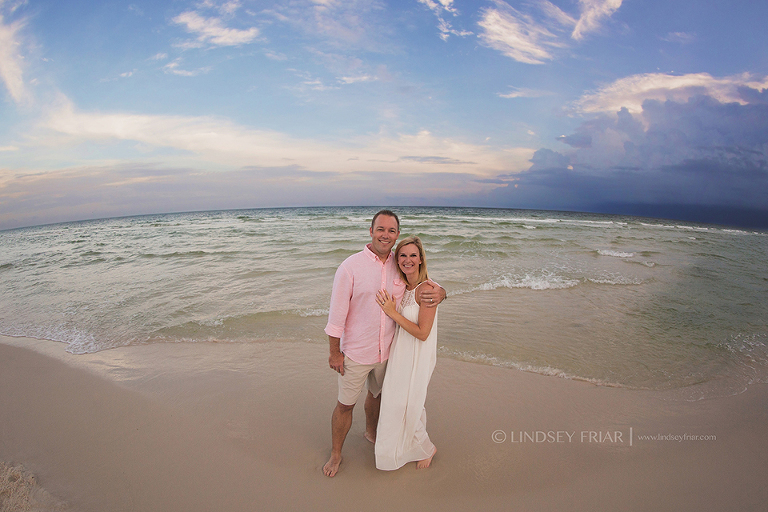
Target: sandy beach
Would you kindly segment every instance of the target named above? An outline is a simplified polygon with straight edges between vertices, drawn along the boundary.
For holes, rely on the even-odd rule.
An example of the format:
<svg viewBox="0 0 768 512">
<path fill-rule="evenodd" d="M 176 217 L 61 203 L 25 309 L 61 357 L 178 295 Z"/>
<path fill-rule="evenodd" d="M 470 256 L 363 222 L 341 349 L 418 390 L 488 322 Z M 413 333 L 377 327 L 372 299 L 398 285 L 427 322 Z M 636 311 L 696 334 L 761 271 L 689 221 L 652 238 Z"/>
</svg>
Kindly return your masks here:
<svg viewBox="0 0 768 512">
<path fill-rule="evenodd" d="M 393 473 L 375 470 L 373 446 L 364 439 L 362 404 L 355 411 L 355 420 L 344 448 L 344 459 L 339 474 L 330 480 L 320 472 L 330 450 L 330 415 L 336 396 L 336 376 L 327 366 L 327 346 L 317 343 L 204 343 L 131 346 L 84 355 L 67 354 L 63 343 L 0 336 L 0 460 L 8 467 L 22 465 L 39 488 L 28 509 L 88 511 L 327 510 L 544 510 L 669 510 L 682 511 L 763 510 L 768 499 L 768 384 L 754 384 L 741 394 L 692 402 L 681 400 L 681 393 L 600 387 L 589 383 L 440 358 L 431 383 L 427 404 L 429 433 L 439 450 L 430 469 L 417 471 L 413 463 Z"/>
</svg>

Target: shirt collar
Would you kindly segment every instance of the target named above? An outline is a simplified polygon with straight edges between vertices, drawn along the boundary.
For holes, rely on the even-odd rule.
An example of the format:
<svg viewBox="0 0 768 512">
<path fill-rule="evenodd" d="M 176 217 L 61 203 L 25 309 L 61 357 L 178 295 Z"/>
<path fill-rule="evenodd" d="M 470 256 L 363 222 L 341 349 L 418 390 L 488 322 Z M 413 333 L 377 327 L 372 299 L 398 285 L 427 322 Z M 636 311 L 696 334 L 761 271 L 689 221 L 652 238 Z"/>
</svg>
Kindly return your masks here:
<svg viewBox="0 0 768 512">
<path fill-rule="evenodd" d="M 365 245 L 365 247 L 363 251 L 366 256 L 373 260 L 380 262 L 382 262 L 381 261 L 377 255 L 371 250 L 371 245 L 370 243 Z M 393 253 L 391 251 L 386 261 L 384 263 L 393 257 Z"/>
</svg>

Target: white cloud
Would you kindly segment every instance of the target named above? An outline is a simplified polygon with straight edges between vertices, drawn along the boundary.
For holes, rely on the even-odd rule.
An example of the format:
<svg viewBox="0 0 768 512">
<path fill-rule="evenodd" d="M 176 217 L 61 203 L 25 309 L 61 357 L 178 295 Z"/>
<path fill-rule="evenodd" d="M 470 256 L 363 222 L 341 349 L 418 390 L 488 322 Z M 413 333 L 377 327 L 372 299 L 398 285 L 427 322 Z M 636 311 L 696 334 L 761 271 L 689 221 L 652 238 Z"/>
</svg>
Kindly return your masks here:
<svg viewBox="0 0 768 512">
<path fill-rule="evenodd" d="M 666 36 L 661 38 L 663 41 L 684 44 L 688 44 L 692 43 L 696 41 L 697 37 L 695 33 L 677 32 L 669 32 Z"/>
<path fill-rule="evenodd" d="M 264 55 L 268 58 L 272 60 L 279 61 L 284 61 L 288 59 L 288 58 L 284 53 L 268 50 L 264 52 Z"/>
<path fill-rule="evenodd" d="M 551 95 L 552 93 L 548 91 L 539 90 L 526 88 L 520 88 L 510 87 L 510 92 L 506 93 L 499 93 L 498 96 L 504 98 L 510 99 L 519 98 L 536 98 Z"/>
<path fill-rule="evenodd" d="M 312 90 L 319 91 L 324 91 L 337 89 L 338 87 L 330 85 L 326 85 L 322 80 L 318 78 L 310 79 L 303 81 L 302 85 Z"/>
<path fill-rule="evenodd" d="M 249 43 L 258 37 L 259 33 L 258 29 L 254 27 L 244 30 L 226 27 L 221 19 L 216 17 L 206 18 L 193 11 L 187 11 L 175 17 L 172 22 L 181 25 L 185 25 L 188 32 L 197 34 L 197 40 L 201 43 L 209 43 L 218 46 L 237 46 Z"/>
<path fill-rule="evenodd" d="M 454 29 L 450 23 L 444 19 L 440 18 L 438 24 L 438 28 L 440 31 L 440 38 L 446 42 L 450 35 L 455 35 L 460 37 L 464 37 L 474 34 L 470 31 L 460 30 Z"/>
<path fill-rule="evenodd" d="M 132 76 L 137 70 L 133 69 L 135 70 L 125 72 L 120 74 L 116 77 L 107 78 L 103 78 L 99 81 L 103 83 L 104 83 L 116 81 L 120 79 L 121 78 L 128 78 Z"/>
<path fill-rule="evenodd" d="M 581 15 L 572 34 L 572 38 L 576 40 L 582 39 L 586 33 L 597 31 L 605 19 L 610 17 L 614 12 L 620 8 L 623 0 L 579 0 L 580 5 Z"/>
<path fill-rule="evenodd" d="M 681 102 L 698 95 L 708 95 L 723 103 L 747 103 L 738 90 L 743 86 L 759 90 L 768 88 L 768 77 L 758 78 L 748 73 L 719 78 L 703 73 L 680 75 L 672 75 L 659 73 L 633 75 L 623 78 L 602 87 L 596 91 L 585 94 L 573 105 L 577 111 L 586 113 L 595 112 L 617 112 L 623 107 L 632 113 L 642 112 L 642 104 L 644 100 L 675 101 Z"/>
<path fill-rule="evenodd" d="M 322 39 L 325 44 L 349 53 L 361 50 L 377 52 L 388 51 L 392 43 L 383 37 L 392 32 L 386 25 L 388 19 L 380 14 L 385 8 L 381 0 L 294 0 L 277 4 L 273 10 L 266 10 L 261 12 L 271 15 L 280 22 L 290 24 L 305 33 Z"/>
<path fill-rule="evenodd" d="M 531 16 L 522 13 L 502 2 L 497 2 L 499 9 L 491 8 L 483 9 L 481 19 L 478 23 L 483 30 L 479 36 L 482 42 L 492 48 L 517 61 L 530 64 L 542 64 L 546 61 L 554 58 L 549 49 L 556 47 L 560 47 L 564 45 L 557 41 L 557 37 L 543 25 L 536 22 Z"/>
<path fill-rule="evenodd" d="M 20 20 L 9 24 L 6 24 L 2 15 L 0 15 L 0 78 L 4 84 L 13 101 L 18 104 L 28 104 L 31 100 L 31 96 L 24 82 L 23 75 L 23 57 L 19 54 L 21 45 L 18 39 L 18 32 L 24 27 L 24 21 Z"/>
<path fill-rule="evenodd" d="M 190 70 L 180 69 L 181 58 L 179 58 L 169 63 L 164 66 L 163 67 L 164 72 L 176 75 L 181 76 L 191 77 L 206 73 L 210 71 L 210 67 L 205 67 L 194 70 Z"/>
<path fill-rule="evenodd" d="M 526 13 L 520 12 L 501 0 L 493 0 L 497 7 L 481 9 L 481 18 L 478 23 L 483 30 L 479 35 L 482 42 L 492 48 L 517 61 L 530 64 L 541 64 L 555 58 L 552 49 L 568 47 L 570 40 L 580 41 L 588 33 L 598 31 L 604 22 L 621 6 L 622 0 L 580 0 L 580 15 L 578 20 L 547 0 L 525 5 L 530 12 Z M 565 30 L 570 31 L 570 38 L 566 35 Z"/>
<path fill-rule="evenodd" d="M 198 9 L 205 9 L 216 10 L 221 14 L 227 16 L 231 16 L 242 6 L 242 2 L 238 0 L 232 0 L 221 2 L 214 0 L 204 0 L 196 4 Z"/>
<path fill-rule="evenodd" d="M 19 146 L 0 147 L 0 151 L 24 163 L 22 168 L 0 170 L 0 228 L 85 218 L 136 214 L 158 211 L 346 203 L 352 199 L 372 203 L 382 200 L 390 204 L 428 204 L 492 190 L 500 185 L 486 178 L 503 173 L 518 172 L 528 167 L 533 150 L 526 148 L 499 148 L 436 136 L 425 129 L 415 134 L 369 134 L 338 142 L 296 138 L 274 131 L 253 129 L 221 118 L 92 112 L 82 112 L 63 96 L 35 132 L 28 134 Z M 111 149 L 117 147 L 123 152 L 134 150 L 133 157 L 113 158 Z"/>
<path fill-rule="evenodd" d="M 329 8 L 334 7 L 338 5 L 338 2 L 335 0 L 311 0 L 312 2 L 313 3 L 320 7 L 325 8 Z"/>
<path fill-rule="evenodd" d="M 216 169 L 225 166 L 239 167 L 251 165 L 268 166 L 285 166 L 289 157 L 290 163 L 311 171 L 339 172 L 366 171 L 406 172 L 417 164 L 429 163 L 428 172 L 459 172 L 482 176 L 493 172 L 525 169 L 534 150 L 526 148 L 502 149 L 433 136 L 429 131 L 391 137 L 376 135 L 361 136 L 355 139 L 337 143 L 294 138 L 278 132 L 252 129 L 220 118 L 111 113 L 88 113 L 79 111 L 65 98 L 42 126 L 51 132 L 50 147 L 72 147 L 93 142 L 102 145 L 111 141 L 134 141 L 151 148 L 164 148 L 178 150 L 174 161 L 199 166 L 213 165 Z"/>
<path fill-rule="evenodd" d="M 293 88 L 299 91 L 304 91 L 307 89 L 318 91 L 324 91 L 338 89 L 338 86 L 334 85 L 327 85 L 319 78 L 314 76 L 310 73 L 293 69 L 288 69 L 292 71 L 302 80 L 299 86 Z"/>
<path fill-rule="evenodd" d="M 339 81 L 346 84 L 349 84 L 361 82 L 366 82 L 378 80 L 376 78 L 369 75 L 360 75 L 362 76 L 344 77 L 339 77 Z"/>
<path fill-rule="evenodd" d="M 573 27 L 577 25 L 578 20 L 569 15 L 547 0 L 544 0 L 538 4 L 538 6 L 546 16 L 561 25 L 567 27 Z"/>
<path fill-rule="evenodd" d="M 380 79 L 366 64 L 364 61 L 359 58 L 337 53 L 324 52 L 311 47 L 309 51 L 321 59 L 326 67 L 336 76 L 336 82 L 343 84 L 347 84 L 376 81 Z M 309 86 L 314 90 L 326 90 L 337 89 L 338 87 L 331 85 L 325 85 L 321 79 L 313 77 L 310 73 L 302 71 L 293 70 L 296 74 L 304 80 L 303 84 Z M 386 69 L 384 68 L 379 70 L 382 74 L 386 74 Z"/>
<path fill-rule="evenodd" d="M 145 13 L 144 13 L 143 9 L 135 4 L 130 4 L 128 7 L 128 11 L 132 12 L 139 16 L 144 16 Z"/>
<path fill-rule="evenodd" d="M 452 35 L 463 37 L 473 34 L 471 33 L 473 32 L 454 29 L 450 22 L 445 19 L 444 14 L 452 14 L 454 17 L 458 15 L 458 11 L 453 5 L 453 0 L 438 0 L 437 2 L 432 0 L 417 0 L 422 4 L 428 7 L 438 17 L 438 30 L 441 32 L 439 37 L 445 41 Z"/>
<path fill-rule="evenodd" d="M 436 2 L 432 0 L 417 0 L 421 3 L 425 5 L 433 11 L 437 13 L 444 11 L 452 13 L 456 13 L 456 9 L 453 6 L 453 0 L 439 0 Z"/>
<path fill-rule="evenodd" d="M 318 57 L 324 62 L 325 66 L 336 74 L 349 76 L 350 75 L 358 75 L 365 74 L 362 70 L 366 67 L 364 61 L 359 58 L 340 53 L 332 52 L 324 52 L 314 48 L 309 48 L 309 51 Z"/>
<path fill-rule="evenodd" d="M 18 9 L 23 6 L 28 4 L 28 0 L 14 0 L 8 1 L 4 0 L 0 0 L 0 7 L 4 7 L 8 12 L 12 14 Z"/>
<path fill-rule="evenodd" d="M 220 6 L 220 10 L 222 14 L 229 15 L 233 15 L 242 5 L 240 1 L 232 0 L 233 1 L 228 1 L 224 3 Z"/>
</svg>

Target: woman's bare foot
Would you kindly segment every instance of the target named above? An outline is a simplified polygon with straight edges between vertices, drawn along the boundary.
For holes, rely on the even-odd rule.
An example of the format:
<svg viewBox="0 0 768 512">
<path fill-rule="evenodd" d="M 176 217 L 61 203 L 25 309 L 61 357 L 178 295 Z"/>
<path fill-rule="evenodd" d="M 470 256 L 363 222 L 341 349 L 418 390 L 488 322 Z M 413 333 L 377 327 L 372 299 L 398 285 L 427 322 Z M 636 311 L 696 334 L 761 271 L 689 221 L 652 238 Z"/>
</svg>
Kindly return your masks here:
<svg viewBox="0 0 768 512">
<path fill-rule="evenodd" d="M 367 430 L 364 434 L 365 439 L 374 444 L 375 444 L 376 440 L 376 432 L 370 433 Z"/>
<path fill-rule="evenodd" d="M 329 460 L 323 467 L 323 472 L 326 476 L 331 477 L 335 476 L 339 469 L 340 464 L 343 458 L 339 455 L 335 456 L 332 454 Z"/>
<path fill-rule="evenodd" d="M 437 451 L 436 447 L 435 447 L 432 454 L 429 458 L 422 460 L 416 462 L 416 465 L 417 469 L 422 469 L 430 467 L 433 458 Z"/>
</svg>

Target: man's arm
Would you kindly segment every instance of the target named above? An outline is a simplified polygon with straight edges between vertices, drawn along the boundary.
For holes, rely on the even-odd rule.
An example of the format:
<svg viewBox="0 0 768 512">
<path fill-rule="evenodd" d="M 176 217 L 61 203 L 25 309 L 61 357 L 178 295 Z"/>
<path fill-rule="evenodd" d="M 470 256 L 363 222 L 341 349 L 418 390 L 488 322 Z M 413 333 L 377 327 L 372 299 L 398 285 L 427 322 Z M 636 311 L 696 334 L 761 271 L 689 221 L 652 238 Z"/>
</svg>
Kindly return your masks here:
<svg viewBox="0 0 768 512">
<path fill-rule="evenodd" d="M 436 283 L 430 280 L 422 284 L 421 299 L 422 303 L 425 307 L 430 308 L 435 307 L 445 300 L 447 296 L 446 290 Z"/>
<path fill-rule="evenodd" d="M 340 349 L 340 338 L 343 334 L 352 294 L 352 276 L 347 273 L 343 264 L 337 270 L 334 279 L 330 305 L 328 322 L 326 326 L 325 331 L 329 338 L 329 345 L 330 349 L 329 360 L 329 366 L 341 375 L 345 374 L 343 366 L 344 356 Z"/>
<path fill-rule="evenodd" d="M 344 374 L 344 354 L 340 350 L 340 338 L 331 336 L 329 336 L 330 353 L 329 358 L 329 366 L 343 376 Z"/>
</svg>

